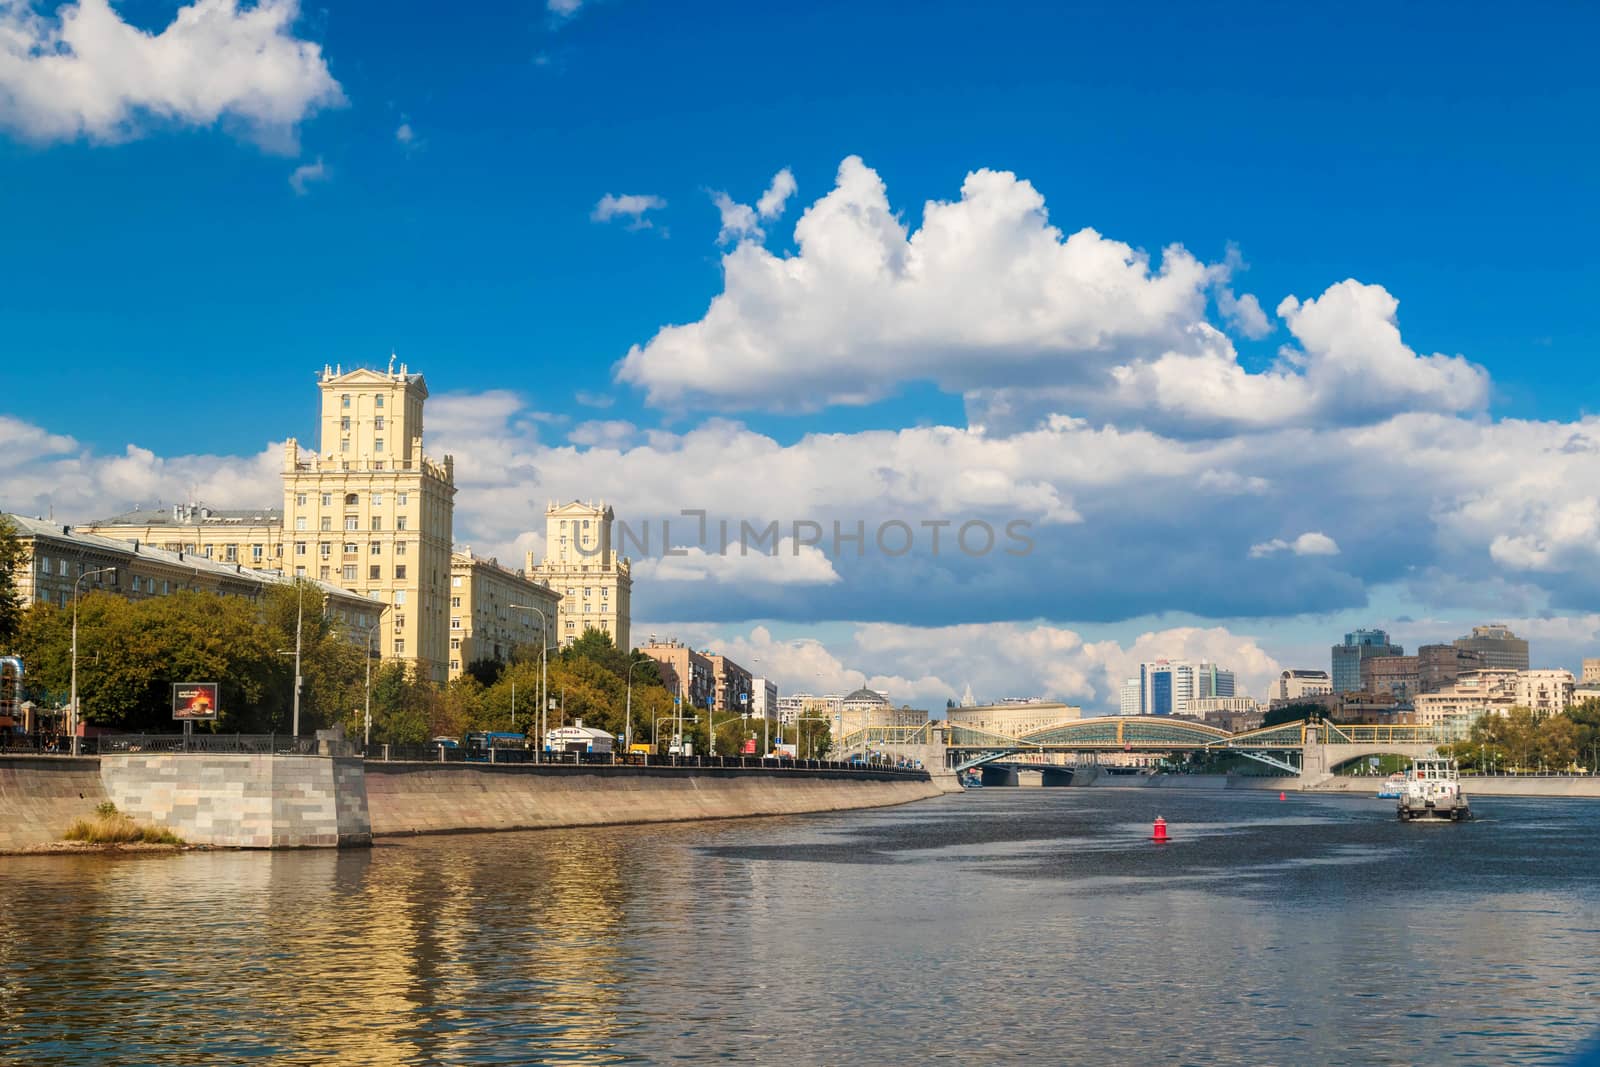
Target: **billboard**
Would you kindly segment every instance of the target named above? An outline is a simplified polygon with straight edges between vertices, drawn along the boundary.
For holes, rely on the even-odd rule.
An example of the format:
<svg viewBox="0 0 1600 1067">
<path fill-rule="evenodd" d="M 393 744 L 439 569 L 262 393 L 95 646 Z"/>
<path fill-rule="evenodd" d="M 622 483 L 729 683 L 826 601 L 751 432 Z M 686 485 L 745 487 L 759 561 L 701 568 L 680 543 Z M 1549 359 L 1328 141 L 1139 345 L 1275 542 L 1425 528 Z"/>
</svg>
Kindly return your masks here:
<svg viewBox="0 0 1600 1067">
<path fill-rule="evenodd" d="M 219 713 L 219 685 L 213 682 L 173 683 L 173 719 L 182 721 L 215 720 Z"/>
</svg>

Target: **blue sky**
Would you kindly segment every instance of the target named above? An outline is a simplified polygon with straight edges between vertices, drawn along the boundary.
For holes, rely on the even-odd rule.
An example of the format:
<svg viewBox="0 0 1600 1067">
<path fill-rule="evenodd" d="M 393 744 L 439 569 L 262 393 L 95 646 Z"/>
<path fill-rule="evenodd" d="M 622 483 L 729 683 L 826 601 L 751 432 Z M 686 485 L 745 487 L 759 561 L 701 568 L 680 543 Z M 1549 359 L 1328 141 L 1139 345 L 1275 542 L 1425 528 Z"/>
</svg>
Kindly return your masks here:
<svg viewBox="0 0 1600 1067">
<path fill-rule="evenodd" d="M 1349 5 L 1336 9 L 1095 5 L 652 4 L 622 0 L 450 10 L 407 3 L 308 10 L 208 0 L 194 7 L 214 37 L 174 34 L 175 3 L 41 5 L 0 15 L 37 47 L 0 67 L 0 173 L 13 205 L 0 307 L 7 326 L 1 411 L 20 460 L 0 482 L 4 507 L 82 517 L 188 491 L 273 499 L 273 443 L 312 430 L 311 374 L 325 362 L 382 364 L 391 350 L 429 377 L 433 442 L 465 466 L 456 537 L 507 557 L 531 547 L 547 495 L 603 495 L 640 518 L 700 506 L 747 518 L 1024 517 L 1042 530 L 1035 558 L 800 559 L 784 573 L 704 570 L 639 582 L 641 622 L 691 632 L 838 684 L 864 677 L 924 700 L 966 683 L 1101 702 L 1135 651 L 1231 656 L 1257 674 L 1316 655 L 1346 627 L 1390 620 L 1408 645 L 1492 616 L 1522 620 L 1566 664 L 1600 631 L 1584 606 L 1595 586 L 1587 372 L 1596 343 L 1596 13 L 1580 5 Z M 875 181 L 897 223 L 916 235 L 928 200 L 957 206 L 923 288 L 855 283 Z M 1132 258 L 1113 298 L 1084 310 L 1108 286 L 1040 248 L 1044 213 L 1060 239 L 1092 227 L 1097 254 Z M 786 167 L 797 190 L 754 231 L 726 235 L 714 193 L 750 211 Z M 651 197 L 664 206 L 596 221 L 605 196 Z M 1193 264 L 1193 280 L 1159 291 L 1175 244 Z M 269 45 L 260 60 L 227 61 L 226 42 Z M 1005 176 L 964 202 L 963 181 L 981 170 Z M 1260 320 L 1229 316 L 1224 300 L 1256 298 Z M 154 47 L 167 48 L 164 82 L 139 64 Z M 978 649 L 1036 642 L 998 665 Z M 795 226 L 811 208 L 817 237 L 804 249 Z M 1293 325 L 1279 302 L 1318 303 Z M 735 312 L 706 317 L 719 293 Z"/>
</svg>

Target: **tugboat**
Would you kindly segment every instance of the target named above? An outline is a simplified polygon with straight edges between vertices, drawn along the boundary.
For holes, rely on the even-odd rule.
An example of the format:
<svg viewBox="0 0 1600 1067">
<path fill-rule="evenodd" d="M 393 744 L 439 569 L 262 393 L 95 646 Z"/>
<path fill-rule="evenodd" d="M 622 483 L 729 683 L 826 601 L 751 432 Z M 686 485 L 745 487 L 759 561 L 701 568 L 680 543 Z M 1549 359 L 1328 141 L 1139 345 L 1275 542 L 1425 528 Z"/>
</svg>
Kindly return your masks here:
<svg viewBox="0 0 1600 1067">
<path fill-rule="evenodd" d="M 1472 818 L 1467 798 L 1461 790 L 1456 760 L 1441 758 L 1417 759 L 1406 773 L 1404 786 L 1397 803 L 1397 816 L 1402 821 L 1460 822 Z"/>
</svg>

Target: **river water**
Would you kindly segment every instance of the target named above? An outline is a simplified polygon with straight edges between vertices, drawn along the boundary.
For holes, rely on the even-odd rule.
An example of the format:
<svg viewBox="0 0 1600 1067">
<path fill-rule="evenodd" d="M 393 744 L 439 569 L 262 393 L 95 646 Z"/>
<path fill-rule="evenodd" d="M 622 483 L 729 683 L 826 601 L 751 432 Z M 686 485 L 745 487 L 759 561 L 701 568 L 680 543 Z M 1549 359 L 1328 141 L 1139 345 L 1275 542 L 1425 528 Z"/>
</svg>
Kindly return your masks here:
<svg viewBox="0 0 1600 1067">
<path fill-rule="evenodd" d="M 142 857 L 0 857 L 0 1062 L 26 1064 L 481 1064 L 733 1061 L 796 1064 L 965 1062 L 1271 1064 L 1561 1063 L 1600 1028 L 1600 871 L 1593 801 L 1479 800 L 1480 820 L 1468 825 L 1399 825 L 1387 801 L 1136 789 L 989 789 L 893 809 L 731 822 L 413 839 L 354 852 L 196 853 Z M 1173 844 L 1147 842 L 1157 809 L 1172 824 Z"/>
</svg>

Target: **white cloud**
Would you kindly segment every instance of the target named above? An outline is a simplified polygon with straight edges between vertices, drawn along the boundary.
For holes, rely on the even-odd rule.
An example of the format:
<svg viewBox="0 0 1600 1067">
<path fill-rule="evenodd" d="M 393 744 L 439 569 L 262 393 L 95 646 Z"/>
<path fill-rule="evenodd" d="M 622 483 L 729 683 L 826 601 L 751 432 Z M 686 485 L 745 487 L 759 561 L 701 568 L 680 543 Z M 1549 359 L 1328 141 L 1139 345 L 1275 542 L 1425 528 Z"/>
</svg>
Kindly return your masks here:
<svg viewBox="0 0 1600 1067">
<path fill-rule="evenodd" d="M 328 180 L 328 173 L 323 160 L 320 156 L 313 163 L 303 164 L 295 168 L 289 177 L 288 181 L 297 196 L 303 196 L 307 194 L 309 184 Z"/>
<path fill-rule="evenodd" d="M 345 103 L 342 90 L 329 71 L 318 44 L 293 36 L 299 6 L 292 0 L 267 0 L 242 8 L 235 0 L 200 0 L 179 9 L 172 23 L 158 34 L 147 33 L 125 22 L 106 0 L 81 0 L 61 5 L 52 16 L 42 15 L 26 2 L 0 3 L 0 125 L 32 141 L 119 141 L 135 138 L 157 124 L 203 127 L 221 124 L 235 127 L 266 146 L 293 152 L 299 124 L 317 111 Z"/>
<path fill-rule="evenodd" d="M 788 199 L 797 189 L 797 183 L 790 169 L 785 167 L 775 175 L 769 187 L 757 201 L 756 210 L 759 216 L 765 220 L 774 219 L 783 214 Z"/>
<path fill-rule="evenodd" d="M 826 555 L 815 546 L 794 544 L 791 538 L 775 541 L 775 550 L 769 554 L 753 543 L 744 552 L 735 544 L 727 552 L 709 551 L 698 546 L 678 546 L 673 550 L 683 554 L 661 555 L 635 561 L 633 571 L 636 581 L 679 582 L 709 582 L 746 589 L 758 585 L 824 585 L 837 583 L 842 579 Z"/>
<path fill-rule="evenodd" d="M 912 230 L 891 207 L 882 179 L 853 156 L 841 163 L 835 187 L 805 211 L 794 231 L 796 252 L 779 257 L 762 246 L 757 211 L 718 192 L 722 241 L 736 244 L 723 258 L 724 286 L 698 321 L 662 328 L 647 344 L 633 347 L 615 368 L 616 380 L 643 388 L 658 406 L 797 411 L 874 402 L 917 380 L 965 395 L 970 421 L 1001 433 L 1032 426 L 1056 413 L 1091 414 L 1191 433 L 1217 428 L 1372 422 L 1405 411 L 1478 411 L 1487 403 L 1487 374 L 1461 357 L 1418 354 L 1400 340 L 1394 298 L 1380 286 L 1344 281 L 1304 303 L 1290 296 L 1277 309 L 1300 347 L 1285 346 L 1276 365 L 1256 374 L 1242 367 L 1230 339 L 1206 318 L 1207 295 L 1216 289 L 1223 316 L 1249 337 L 1263 335 L 1269 325 L 1257 299 L 1226 287 L 1240 261 L 1232 250 L 1223 263 L 1207 265 L 1174 244 L 1154 264 L 1147 254 L 1085 228 L 1067 236 L 1050 224 L 1042 195 L 1011 173 L 980 170 L 967 175 L 958 201 L 924 204 L 921 228 Z"/>
<path fill-rule="evenodd" d="M 1298 556 L 1337 556 L 1341 550 L 1334 540 L 1321 532 L 1311 531 L 1302 534 L 1290 541 L 1274 539 L 1252 545 L 1249 551 L 1250 558 L 1261 558 L 1286 551 Z"/>
<path fill-rule="evenodd" d="M 1261 306 L 1257 297 L 1249 292 L 1237 297 L 1231 288 L 1224 286 L 1218 289 L 1217 296 L 1218 309 L 1231 327 L 1248 338 L 1259 339 L 1269 334 L 1273 328 Z"/>
<path fill-rule="evenodd" d="M 562 18 L 569 18 L 575 15 L 581 8 L 586 0 L 547 0 L 547 8 L 552 14 Z"/>
<path fill-rule="evenodd" d="M 730 243 L 748 241 L 760 242 L 764 237 L 764 233 L 757 220 L 757 212 L 748 205 L 734 201 L 727 192 L 711 192 L 712 199 L 719 212 L 721 225 L 718 237 L 718 243 Z"/>
<path fill-rule="evenodd" d="M 566 437 L 571 444 L 592 448 L 621 449 L 634 442 L 639 436 L 638 428 L 632 423 L 624 420 L 591 420 L 576 424 Z"/>
<path fill-rule="evenodd" d="M 606 222 L 618 218 L 630 219 L 629 229 L 650 229 L 654 223 L 644 216 L 650 211 L 664 209 L 668 202 L 662 197 L 651 194 L 606 194 L 597 203 L 591 214 L 591 221 Z"/>
<path fill-rule="evenodd" d="M 415 139 L 415 134 L 413 129 L 409 122 L 402 122 L 395 132 L 395 137 L 397 141 L 403 145 L 410 145 Z"/>
<path fill-rule="evenodd" d="M 574 400 L 580 405 L 600 409 L 610 408 L 615 402 L 615 397 L 609 394 L 579 389 L 574 395 Z"/>
</svg>

